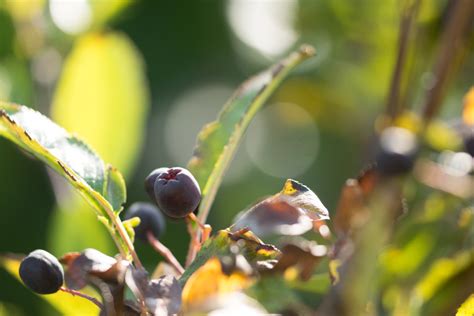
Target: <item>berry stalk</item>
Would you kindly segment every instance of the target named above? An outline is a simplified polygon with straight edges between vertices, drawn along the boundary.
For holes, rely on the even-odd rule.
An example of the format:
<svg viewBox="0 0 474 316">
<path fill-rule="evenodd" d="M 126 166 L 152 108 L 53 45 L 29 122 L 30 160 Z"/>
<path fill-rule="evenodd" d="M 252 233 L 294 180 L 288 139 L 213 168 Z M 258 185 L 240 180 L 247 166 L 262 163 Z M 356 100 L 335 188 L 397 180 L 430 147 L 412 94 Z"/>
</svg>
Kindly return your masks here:
<svg viewBox="0 0 474 316">
<path fill-rule="evenodd" d="M 184 273 L 184 269 L 177 259 L 176 258 L 168 248 L 157 239 L 155 237 L 151 231 L 148 231 L 147 234 L 148 241 L 150 244 L 154 249 L 156 251 L 164 257 L 167 261 L 175 270 L 180 276 Z"/>
<path fill-rule="evenodd" d="M 93 297 L 75 290 L 70 289 L 65 287 L 61 287 L 60 290 L 60 291 L 71 294 L 71 295 L 80 297 L 85 299 L 91 302 L 97 306 L 102 310 L 103 309 L 103 305 L 100 301 Z"/>
</svg>

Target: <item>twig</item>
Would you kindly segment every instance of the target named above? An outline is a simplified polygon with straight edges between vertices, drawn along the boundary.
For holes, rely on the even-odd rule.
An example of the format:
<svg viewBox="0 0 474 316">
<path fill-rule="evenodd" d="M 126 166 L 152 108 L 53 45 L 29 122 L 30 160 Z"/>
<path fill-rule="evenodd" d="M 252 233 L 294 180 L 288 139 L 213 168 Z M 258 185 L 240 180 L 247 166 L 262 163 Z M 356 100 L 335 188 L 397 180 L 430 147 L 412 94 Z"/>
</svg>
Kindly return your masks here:
<svg viewBox="0 0 474 316">
<path fill-rule="evenodd" d="M 400 23 L 400 30 L 398 44 L 398 49 L 397 58 L 392 76 L 387 103 L 387 114 L 393 119 L 400 113 L 401 109 L 400 94 L 402 77 L 409 45 L 409 41 L 411 33 L 421 0 L 416 0 L 412 5 L 408 4 L 406 0 L 404 3 L 404 7 L 402 10 L 402 15 Z"/>
<path fill-rule="evenodd" d="M 134 248 L 134 246 L 121 220 L 110 207 L 110 204 L 104 202 L 102 197 L 98 197 L 97 199 L 101 207 L 105 211 L 119 235 L 121 240 L 125 245 L 133 260 L 136 267 L 139 268 L 144 268 Z M 112 237 L 115 238 L 114 234 L 112 234 Z M 123 259 L 128 259 L 127 257 Z"/>
<path fill-rule="evenodd" d="M 433 72 L 435 80 L 434 84 L 426 90 L 426 98 L 423 110 L 423 116 L 425 120 L 425 124 L 429 122 L 435 115 L 438 111 L 448 83 L 449 76 L 452 74 L 456 59 L 460 56 L 464 44 L 465 34 L 472 20 L 474 12 L 474 1 L 470 0 L 459 0 L 455 1 L 446 27 L 441 39 L 436 63 Z"/>
<path fill-rule="evenodd" d="M 156 251 L 164 257 L 168 262 L 176 271 L 180 276 L 184 273 L 184 269 L 177 259 L 176 258 L 168 248 L 158 240 L 155 237 L 151 231 L 148 231 L 146 235 L 149 243 L 154 249 Z"/>
<path fill-rule="evenodd" d="M 60 290 L 66 293 L 68 293 L 74 296 L 78 296 L 88 300 L 93 303 L 97 306 L 102 310 L 104 305 L 95 298 L 88 295 L 75 290 L 64 287 L 61 287 Z"/>
<path fill-rule="evenodd" d="M 186 217 L 186 219 L 187 229 L 190 236 L 190 240 L 187 257 L 186 258 L 185 267 L 188 267 L 192 262 L 196 256 L 200 245 L 197 239 L 198 230 L 194 228 L 194 222 L 188 217 Z"/>
<path fill-rule="evenodd" d="M 186 260 L 186 267 L 190 265 L 195 258 L 202 245 L 210 236 L 212 229 L 209 224 L 204 224 L 198 219 L 194 213 L 190 213 L 187 218 L 186 216 L 188 231 L 191 238 L 188 253 Z M 201 230 L 195 228 L 196 224 Z"/>
</svg>

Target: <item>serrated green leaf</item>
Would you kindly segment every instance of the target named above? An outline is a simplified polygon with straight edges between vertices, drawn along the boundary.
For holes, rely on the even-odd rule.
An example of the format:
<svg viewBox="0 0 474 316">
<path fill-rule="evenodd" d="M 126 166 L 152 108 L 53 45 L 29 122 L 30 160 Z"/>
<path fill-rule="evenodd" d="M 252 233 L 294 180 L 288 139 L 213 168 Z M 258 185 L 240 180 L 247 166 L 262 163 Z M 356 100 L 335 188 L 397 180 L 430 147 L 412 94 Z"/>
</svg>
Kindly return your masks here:
<svg viewBox="0 0 474 316">
<path fill-rule="evenodd" d="M 76 137 L 71 135 L 62 128 L 41 114 L 24 106 L 4 102 L 0 102 L 0 134 L 15 143 L 20 147 L 48 165 L 62 176 L 92 205 L 99 216 L 106 218 L 106 223 L 122 255 L 127 256 L 134 255 L 133 245 L 125 231 L 124 227 L 118 219 L 118 209 L 115 213 L 111 204 L 121 205 L 125 197 L 125 189 L 123 183 L 118 175 L 118 171 L 113 171 L 108 182 L 108 173 L 113 169 L 106 169 L 104 163 L 90 147 Z M 109 192 L 113 192 L 112 196 Z"/>
<path fill-rule="evenodd" d="M 205 126 L 198 135 L 197 144 L 188 165 L 189 170 L 193 173 L 202 189 L 203 199 L 200 205 L 198 216 L 201 221 L 205 222 L 219 186 L 249 124 L 257 112 L 292 69 L 306 59 L 314 55 L 314 48 L 306 46 L 302 48 L 268 69 L 244 82 L 225 105 L 217 120 Z"/>
<path fill-rule="evenodd" d="M 38 112 L 24 106 L 4 102 L 0 102 L 0 134 L 11 140 L 23 149 L 45 163 L 65 178 L 93 205 L 108 204 L 112 202 L 117 205 L 117 201 L 108 201 L 103 197 L 108 197 L 104 189 L 108 172 L 104 163 L 92 149 L 76 136 L 72 136 L 65 130 Z M 107 191 L 119 192 L 124 189 L 121 183 L 117 181 L 111 181 L 107 186 Z M 119 178 L 115 174 L 112 178 Z"/>
<path fill-rule="evenodd" d="M 145 122 L 149 106 L 147 84 L 145 77 L 145 69 L 140 54 L 126 35 L 113 32 L 88 34 L 78 39 L 66 61 L 53 100 L 51 115 L 53 120 L 71 132 L 79 135 L 98 152 L 105 161 L 109 162 L 127 175 L 134 165 L 140 151 L 144 137 Z"/>
<path fill-rule="evenodd" d="M 78 316 L 87 315 L 98 315 L 100 311 L 96 305 L 80 297 L 75 296 L 60 291 L 56 293 L 47 295 L 38 295 L 43 299 L 53 306 L 57 311 L 64 315 Z M 7 256 L 0 256 L 0 265 L 21 283 L 18 271 L 19 271 L 20 259 Z M 87 294 L 94 296 L 99 299 L 100 299 L 95 292 L 89 291 Z"/>
</svg>

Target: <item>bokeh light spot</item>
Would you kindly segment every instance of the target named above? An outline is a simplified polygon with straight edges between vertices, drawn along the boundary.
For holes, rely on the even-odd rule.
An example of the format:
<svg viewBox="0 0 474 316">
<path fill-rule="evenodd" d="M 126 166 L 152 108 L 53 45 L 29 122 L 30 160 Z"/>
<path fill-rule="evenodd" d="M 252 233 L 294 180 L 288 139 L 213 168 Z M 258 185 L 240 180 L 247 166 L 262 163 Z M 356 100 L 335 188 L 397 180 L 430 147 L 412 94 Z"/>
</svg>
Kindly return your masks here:
<svg viewBox="0 0 474 316">
<path fill-rule="evenodd" d="M 257 167 L 265 173 L 280 178 L 289 178 L 299 176 L 308 170 L 316 158 L 319 147 L 319 131 L 314 121 L 308 112 L 299 105 L 288 103 L 277 103 L 269 106 L 260 112 L 256 117 L 249 128 L 248 134 L 246 140 L 246 149 L 251 159 Z"/>
<path fill-rule="evenodd" d="M 50 0 L 49 6 L 51 17 L 55 25 L 64 32 L 70 34 L 78 34 L 87 29 L 91 22 L 92 18 L 92 12 L 88 0 Z"/>
<path fill-rule="evenodd" d="M 298 7 L 298 0 L 265 1 L 245 0 L 228 0 L 227 13 L 229 23 L 236 36 L 244 43 L 257 50 L 262 54 L 268 57 L 274 57 L 280 55 L 289 49 L 298 40 L 299 35 L 293 27 Z"/>
</svg>

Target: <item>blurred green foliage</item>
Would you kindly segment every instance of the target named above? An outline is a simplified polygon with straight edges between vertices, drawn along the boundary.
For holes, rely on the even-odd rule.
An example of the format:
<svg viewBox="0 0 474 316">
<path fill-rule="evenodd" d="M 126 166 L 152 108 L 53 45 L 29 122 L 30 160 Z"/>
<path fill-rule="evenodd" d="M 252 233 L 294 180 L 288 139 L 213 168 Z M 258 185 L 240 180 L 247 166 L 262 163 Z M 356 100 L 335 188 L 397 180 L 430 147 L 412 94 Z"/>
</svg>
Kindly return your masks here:
<svg viewBox="0 0 474 316">
<path fill-rule="evenodd" d="M 71 27 L 61 24 L 66 13 L 55 0 L 0 0 L 0 99 L 28 105 L 52 116 L 62 125 L 84 137 L 102 156 L 125 172 L 128 191 L 128 203 L 147 199 L 142 180 L 155 167 L 183 164 L 191 157 L 192 146 L 177 153 L 168 145 L 194 139 L 198 130 L 191 129 L 193 121 L 212 122 L 227 97 L 210 88 L 232 91 L 241 81 L 305 41 L 317 48 L 317 57 L 299 70 L 298 77 L 287 80 L 268 103 L 287 103 L 303 109 L 318 130 L 313 139 L 320 145 L 308 168 L 298 174 L 291 165 L 298 162 L 298 152 L 287 152 L 288 172 L 312 188 L 318 194 L 333 216 L 341 187 L 346 179 L 354 176 L 371 157 L 374 119 L 383 109 L 395 60 L 401 8 L 398 1 L 365 0 L 356 2 L 300 0 L 285 1 L 284 10 L 277 10 L 253 0 L 229 1 L 76 1 L 83 4 L 74 11 L 82 19 Z M 56 255 L 93 246 L 111 255 L 115 252 L 106 232 L 60 180 L 50 178 L 43 165 L 30 159 L 4 139 L 0 140 L 0 252 L 27 253 L 36 248 L 50 249 Z M 382 304 L 403 316 L 407 308 L 416 308 L 408 281 L 413 271 L 428 273 L 418 288 L 430 288 L 429 281 L 439 268 L 435 264 L 428 269 L 427 263 L 434 259 L 455 255 L 449 245 L 454 242 L 469 250 L 474 240 L 470 218 L 460 231 L 457 219 L 469 217 L 466 203 L 412 185 L 406 190 L 417 199 L 411 200 L 416 210 L 394 237 L 396 242 L 385 249 L 381 258 L 386 277 L 382 282 L 390 285 L 393 280 L 402 281 L 386 287 Z M 261 170 L 253 159 L 272 160 L 265 152 L 256 158 L 250 157 L 244 141 L 218 194 L 209 219 L 215 229 L 227 227 L 237 213 L 259 198 L 279 190 L 282 180 Z M 420 106 L 424 89 L 430 84 L 430 70 L 449 0 L 423 0 L 418 19 L 417 39 L 407 61 L 409 72 L 404 88 L 407 92 L 406 105 L 416 109 Z M 55 315 L 53 310 L 0 269 L 0 315 Z M 442 111 L 442 119 L 459 117 L 462 97 L 472 83 L 473 59 L 468 57 L 449 89 Z M 183 223 L 171 222 L 163 240 L 182 261 L 186 252 L 188 239 Z M 287 46 L 273 51 L 262 50 L 258 43 L 273 37 L 278 41 L 285 31 L 290 34 Z M 145 245 L 138 244 L 137 249 L 146 266 L 153 267 L 157 258 Z M 265 12 L 276 12 L 273 20 L 255 19 L 250 12 L 259 8 Z M 283 113 L 273 125 L 299 121 L 290 113 Z M 181 105 L 190 111 L 198 106 L 198 115 L 179 115 L 177 110 Z M 286 22 L 265 34 L 266 25 L 275 20 Z M 181 125 L 171 133 L 166 124 L 172 117 Z M 188 97 L 198 90 L 203 97 L 195 103 Z M 277 146 L 285 146 L 268 136 L 262 142 Z M 254 39 L 245 30 L 245 25 L 253 26 Z M 462 252 L 451 259 L 463 261 L 464 256 Z M 259 136 L 256 132 L 245 136 L 250 139 Z"/>
</svg>

